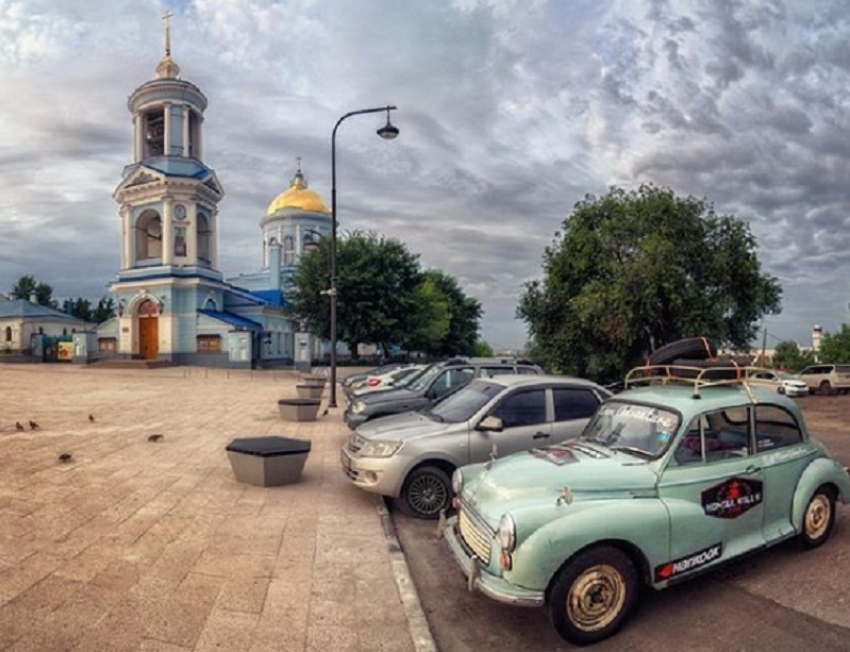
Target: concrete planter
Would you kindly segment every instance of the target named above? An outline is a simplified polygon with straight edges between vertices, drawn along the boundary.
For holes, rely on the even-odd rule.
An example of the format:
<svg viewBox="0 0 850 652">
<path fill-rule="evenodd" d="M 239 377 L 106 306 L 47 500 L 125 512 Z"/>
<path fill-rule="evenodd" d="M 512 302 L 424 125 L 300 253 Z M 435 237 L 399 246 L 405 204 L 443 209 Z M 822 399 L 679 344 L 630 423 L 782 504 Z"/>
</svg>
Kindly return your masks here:
<svg viewBox="0 0 850 652">
<path fill-rule="evenodd" d="M 240 482 L 266 487 L 296 483 L 300 481 L 304 465 L 311 448 L 311 441 L 272 436 L 266 437 L 235 439 L 226 448 L 235 479 Z"/>
<path fill-rule="evenodd" d="M 296 388 L 299 398 L 310 399 L 320 399 L 324 390 L 324 384 L 303 383 L 296 386 Z"/>
<path fill-rule="evenodd" d="M 281 418 L 286 421 L 293 421 L 297 422 L 306 421 L 315 421 L 321 403 L 320 399 L 306 398 L 292 398 L 290 399 L 282 399 L 278 401 Z"/>
<path fill-rule="evenodd" d="M 319 384 L 323 386 L 327 383 L 327 378 L 323 376 L 307 375 L 301 375 L 301 383 L 306 384 Z"/>
</svg>

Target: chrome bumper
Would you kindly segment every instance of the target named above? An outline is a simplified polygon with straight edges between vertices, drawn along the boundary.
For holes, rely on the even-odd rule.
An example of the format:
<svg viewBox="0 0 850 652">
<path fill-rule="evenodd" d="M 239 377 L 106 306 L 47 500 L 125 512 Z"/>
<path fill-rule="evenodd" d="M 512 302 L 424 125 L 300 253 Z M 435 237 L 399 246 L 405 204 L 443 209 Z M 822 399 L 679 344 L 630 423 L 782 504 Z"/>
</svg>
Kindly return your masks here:
<svg viewBox="0 0 850 652">
<path fill-rule="evenodd" d="M 452 517 L 447 523 L 444 533 L 445 537 L 458 565 L 466 576 L 469 591 L 478 590 L 485 595 L 499 602 L 515 606 L 528 607 L 539 607 L 544 605 L 545 597 L 543 592 L 524 589 L 513 585 L 502 578 L 493 576 L 485 571 L 477 557 L 469 555 L 461 542 L 456 529 L 457 517 Z"/>
</svg>

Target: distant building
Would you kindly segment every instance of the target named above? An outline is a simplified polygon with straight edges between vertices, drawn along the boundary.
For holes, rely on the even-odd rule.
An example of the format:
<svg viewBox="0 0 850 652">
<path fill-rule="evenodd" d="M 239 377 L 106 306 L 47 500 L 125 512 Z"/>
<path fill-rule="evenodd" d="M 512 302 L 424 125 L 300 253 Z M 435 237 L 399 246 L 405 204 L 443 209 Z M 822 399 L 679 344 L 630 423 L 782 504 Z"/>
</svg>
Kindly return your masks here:
<svg viewBox="0 0 850 652">
<path fill-rule="evenodd" d="M 27 354 L 41 356 L 45 353 L 45 347 L 50 347 L 54 340 L 64 340 L 70 344 L 72 334 L 93 330 L 94 325 L 53 308 L 38 304 L 34 299 L 31 300 L 6 298 L 0 302 L 0 351 L 6 354 Z M 56 347 L 46 352 L 51 359 L 57 359 L 60 347 Z M 71 362 L 72 354 L 67 359 Z"/>
<path fill-rule="evenodd" d="M 133 118 L 133 162 L 124 168 L 122 180 L 113 195 L 120 206 L 121 232 L 121 268 L 110 288 L 117 307 L 117 315 L 98 328 L 97 343 L 99 355 L 209 366 L 248 367 L 309 362 L 316 347 L 311 336 L 301 331 L 288 311 L 283 289 L 302 255 L 316 239 L 330 234 L 331 211 L 318 195 L 309 189 L 299 165 L 290 187 L 273 200 L 260 224 L 263 238 L 263 261 L 260 271 L 225 280 L 218 268 L 219 203 L 225 192 L 214 171 L 203 160 L 203 125 L 207 99 L 197 86 L 178 77 L 180 69 L 170 56 L 170 38 L 167 26 L 165 55 L 156 68 L 157 78 L 142 84 L 129 96 L 128 107 Z"/>
</svg>

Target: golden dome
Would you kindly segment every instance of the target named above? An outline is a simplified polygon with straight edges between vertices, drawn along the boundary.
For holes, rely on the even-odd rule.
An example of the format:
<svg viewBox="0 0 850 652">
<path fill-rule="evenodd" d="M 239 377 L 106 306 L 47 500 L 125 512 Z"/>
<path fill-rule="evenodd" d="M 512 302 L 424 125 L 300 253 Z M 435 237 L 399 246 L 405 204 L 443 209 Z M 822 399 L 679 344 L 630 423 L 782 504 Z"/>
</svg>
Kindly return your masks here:
<svg viewBox="0 0 850 652">
<path fill-rule="evenodd" d="M 330 214 L 331 210 L 317 193 L 309 189 L 299 166 L 299 168 L 293 178 L 290 187 L 275 198 L 268 207 L 266 215 L 269 216 L 285 208 L 293 208 L 316 213 Z"/>
</svg>

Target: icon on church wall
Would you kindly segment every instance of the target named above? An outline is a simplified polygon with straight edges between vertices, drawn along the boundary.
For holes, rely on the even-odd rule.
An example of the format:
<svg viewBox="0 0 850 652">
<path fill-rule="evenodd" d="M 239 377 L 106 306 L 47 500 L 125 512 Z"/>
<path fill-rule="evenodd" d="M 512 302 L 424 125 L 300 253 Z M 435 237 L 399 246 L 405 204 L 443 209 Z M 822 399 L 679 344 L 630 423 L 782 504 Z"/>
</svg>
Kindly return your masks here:
<svg viewBox="0 0 850 652">
<path fill-rule="evenodd" d="M 174 250 L 175 256 L 186 256 L 186 229 L 182 227 L 177 227 L 175 231 Z"/>
</svg>

